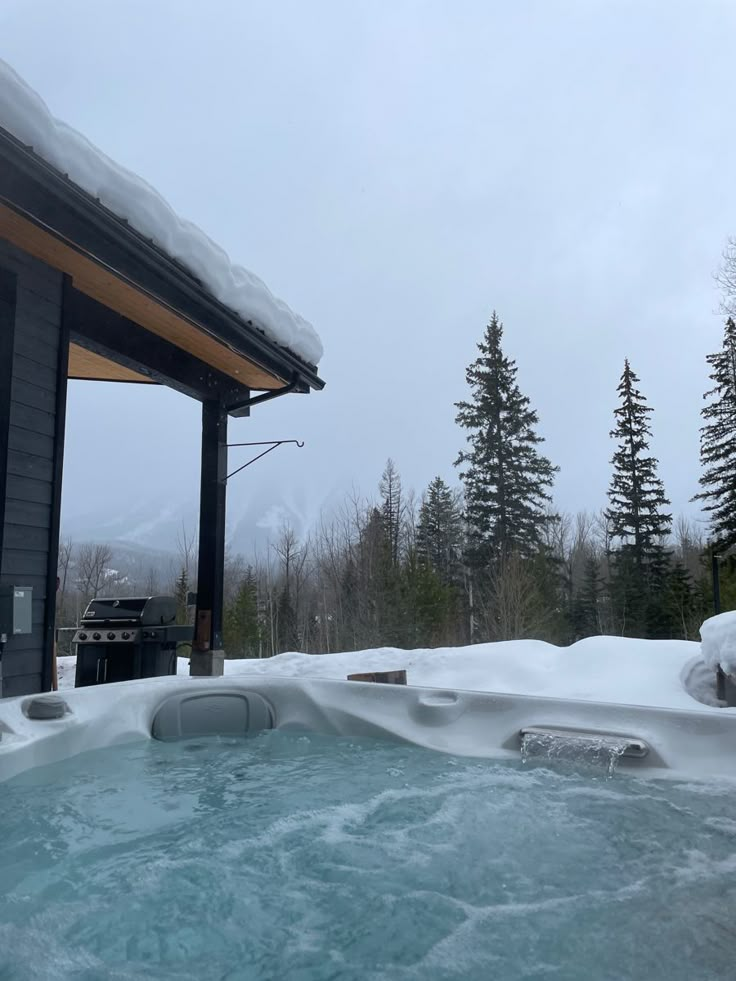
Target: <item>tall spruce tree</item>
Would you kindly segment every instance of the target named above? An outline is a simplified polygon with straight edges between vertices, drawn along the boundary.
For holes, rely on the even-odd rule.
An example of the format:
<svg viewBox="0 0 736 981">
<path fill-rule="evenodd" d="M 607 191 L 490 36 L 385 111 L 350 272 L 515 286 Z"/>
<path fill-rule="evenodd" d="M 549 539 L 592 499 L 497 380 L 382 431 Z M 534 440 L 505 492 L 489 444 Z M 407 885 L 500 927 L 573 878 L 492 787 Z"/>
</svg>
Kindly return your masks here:
<svg viewBox="0 0 736 981">
<path fill-rule="evenodd" d="M 287 579 L 282 588 L 278 599 L 277 610 L 278 636 L 278 646 L 279 652 L 288 652 L 301 650 L 297 615 L 290 585 Z"/>
<path fill-rule="evenodd" d="M 610 523 L 612 539 L 620 539 L 623 548 L 633 559 L 637 567 L 644 567 L 649 559 L 658 553 L 662 538 L 671 531 L 672 515 L 663 509 L 669 505 L 662 482 L 658 476 L 658 460 L 647 453 L 651 432 L 649 417 L 653 410 L 636 386 L 639 381 L 626 358 L 618 389 L 621 404 L 614 411 L 616 426 L 609 435 L 618 441 L 618 447 L 612 459 L 614 470 L 608 494 L 610 503 L 606 513 Z"/>
<path fill-rule="evenodd" d="M 408 582 L 413 583 L 417 620 L 424 637 L 423 644 L 452 643 L 466 638 L 464 598 L 465 574 L 463 561 L 464 547 L 464 521 L 460 493 L 452 490 L 439 476 L 432 480 L 422 498 L 417 521 L 415 550 L 410 551 L 405 564 L 405 576 Z"/>
<path fill-rule="evenodd" d="M 393 460 L 389 457 L 379 483 L 379 490 L 382 499 L 381 506 L 389 548 L 390 557 L 393 565 L 398 566 L 400 558 L 401 536 L 404 513 L 404 505 L 402 497 L 402 488 L 400 475 Z"/>
<path fill-rule="evenodd" d="M 703 397 L 712 400 L 700 412 L 706 424 L 701 428 L 700 456 L 703 472 L 699 482 L 703 490 L 693 498 L 704 502 L 703 509 L 710 514 L 711 531 L 720 549 L 736 545 L 736 324 L 730 316 L 726 321 L 722 348 L 719 352 L 706 356 L 711 369 L 710 378 L 715 384 Z"/>
<path fill-rule="evenodd" d="M 430 566 L 444 584 L 457 584 L 461 578 L 461 559 L 464 537 L 462 507 L 457 495 L 438 475 L 430 483 L 423 497 L 418 516 L 416 543 L 417 556 L 420 561 Z"/>
<path fill-rule="evenodd" d="M 244 574 L 233 598 L 224 611 L 224 645 L 228 655 L 238 657 L 260 657 L 261 635 L 261 628 L 258 610 L 258 582 L 253 568 L 249 565 Z"/>
<path fill-rule="evenodd" d="M 467 368 L 466 378 L 471 390 L 470 400 L 456 403 L 458 424 L 468 431 L 469 449 L 461 451 L 454 465 L 464 467 L 459 473 L 465 488 L 466 516 L 472 543 L 471 556 L 483 565 L 493 558 L 516 552 L 527 557 L 537 550 L 544 524 L 550 519 L 547 511 L 556 468 L 537 448 L 544 440 L 536 431 L 539 416 L 530 406 L 530 399 L 522 394 L 516 381 L 517 369 L 516 362 L 505 356 L 501 346 L 503 326 L 495 310 L 478 347 L 481 355 Z"/>
<path fill-rule="evenodd" d="M 585 560 L 582 581 L 573 603 L 572 622 L 575 640 L 601 633 L 601 616 L 600 609 L 604 585 L 601 578 L 599 561 L 594 554 L 589 554 Z"/>
<path fill-rule="evenodd" d="M 684 639 L 695 639 L 698 633 L 693 634 L 693 615 L 695 611 L 695 595 L 691 576 L 682 561 L 678 559 L 673 563 L 668 579 L 666 594 L 665 613 L 668 617 L 670 622 L 670 632 L 672 636 Z"/>
<path fill-rule="evenodd" d="M 401 646 L 401 634 L 403 626 L 400 591 L 400 566 L 393 561 L 392 540 L 384 508 L 373 507 L 367 512 L 361 531 L 359 549 L 361 577 L 361 604 L 366 646 Z"/>
<path fill-rule="evenodd" d="M 190 588 L 188 574 L 186 566 L 182 566 L 181 570 L 175 581 L 174 589 L 174 593 L 176 600 L 176 623 L 183 625 L 187 624 L 189 619 L 189 612 L 187 602 Z"/>
<path fill-rule="evenodd" d="M 611 540 L 619 542 L 619 548 L 613 551 L 611 593 L 622 633 L 639 636 L 659 637 L 667 635 L 666 619 L 662 614 L 668 569 L 668 554 L 662 542 L 671 530 L 672 516 L 665 509 L 669 502 L 658 474 L 658 460 L 647 453 L 651 432 L 649 417 L 653 410 L 637 387 L 639 381 L 626 358 L 618 389 L 620 404 L 614 411 L 616 425 L 610 434 L 619 444 L 611 462 L 614 468 L 608 494 L 610 503 L 606 513 L 609 523 Z"/>
<path fill-rule="evenodd" d="M 415 549 L 409 549 L 401 573 L 401 622 L 400 629 L 402 646 L 412 648 L 451 643 L 453 638 L 453 630 L 457 616 L 457 597 L 454 587 L 446 585 L 432 566 L 419 558 Z"/>
</svg>

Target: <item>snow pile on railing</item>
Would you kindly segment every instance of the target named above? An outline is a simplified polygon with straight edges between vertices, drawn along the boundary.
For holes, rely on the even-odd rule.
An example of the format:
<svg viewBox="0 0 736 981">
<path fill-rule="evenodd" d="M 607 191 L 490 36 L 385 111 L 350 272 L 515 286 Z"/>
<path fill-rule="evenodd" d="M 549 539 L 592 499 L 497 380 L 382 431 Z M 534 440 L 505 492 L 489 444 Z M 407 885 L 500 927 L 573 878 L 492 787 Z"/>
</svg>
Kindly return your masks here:
<svg viewBox="0 0 736 981">
<path fill-rule="evenodd" d="M 104 205 L 192 272 L 214 296 L 246 321 L 251 321 L 272 340 L 315 366 L 323 355 L 322 343 L 314 328 L 274 295 L 260 279 L 243 267 L 232 264 L 227 254 L 194 224 L 179 217 L 161 195 L 140 177 L 115 163 L 76 130 L 53 117 L 40 96 L 25 83 L 9 65 L 0 59 L 0 125 L 24 144 L 31 146 L 40 157 L 69 177 L 72 182 L 98 199 Z"/>
<path fill-rule="evenodd" d="M 705 621 L 700 628 L 702 656 L 706 664 L 714 671 L 719 665 L 727 675 L 736 675 L 736 611 L 731 611 L 713 617 Z"/>
</svg>

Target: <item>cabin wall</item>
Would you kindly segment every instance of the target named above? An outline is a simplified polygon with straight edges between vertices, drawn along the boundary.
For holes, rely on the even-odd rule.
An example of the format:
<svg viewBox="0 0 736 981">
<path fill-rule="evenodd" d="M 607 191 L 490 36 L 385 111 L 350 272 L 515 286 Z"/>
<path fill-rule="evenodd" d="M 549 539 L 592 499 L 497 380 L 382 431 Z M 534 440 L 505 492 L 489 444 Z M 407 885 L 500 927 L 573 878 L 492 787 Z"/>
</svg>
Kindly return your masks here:
<svg viewBox="0 0 736 981">
<path fill-rule="evenodd" d="M 33 586 L 33 633 L 9 638 L 2 660 L 2 697 L 39 692 L 49 687 L 54 624 L 56 563 L 58 555 L 58 530 L 66 387 L 65 359 L 68 355 L 68 339 L 62 328 L 63 275 L 0 238 L 0 519 L 0 584 Z"/>
</svg>

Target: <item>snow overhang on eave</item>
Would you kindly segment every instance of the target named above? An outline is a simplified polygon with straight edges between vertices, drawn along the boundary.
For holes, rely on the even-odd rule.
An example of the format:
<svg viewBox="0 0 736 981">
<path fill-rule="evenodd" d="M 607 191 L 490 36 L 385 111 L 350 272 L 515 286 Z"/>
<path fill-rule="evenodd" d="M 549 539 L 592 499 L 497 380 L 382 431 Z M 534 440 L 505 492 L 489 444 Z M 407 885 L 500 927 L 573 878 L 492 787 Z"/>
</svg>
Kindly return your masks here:
<svg viewBox="0 0 736 981">
<path fill-rule="evenodd" d="M 316 369 L 289 350 L 269 339 L 253 322 L 247 322 L 214 297 L 196 277 L 141 234 L 6 131 L 0 127 L 0 236 L 72 277 L 75 287 L 145 328 L 156 333 L 252 390 L 273 390 L 294 382 L 294 391 L 320 390 L 325 386 Z"/>
</svg>

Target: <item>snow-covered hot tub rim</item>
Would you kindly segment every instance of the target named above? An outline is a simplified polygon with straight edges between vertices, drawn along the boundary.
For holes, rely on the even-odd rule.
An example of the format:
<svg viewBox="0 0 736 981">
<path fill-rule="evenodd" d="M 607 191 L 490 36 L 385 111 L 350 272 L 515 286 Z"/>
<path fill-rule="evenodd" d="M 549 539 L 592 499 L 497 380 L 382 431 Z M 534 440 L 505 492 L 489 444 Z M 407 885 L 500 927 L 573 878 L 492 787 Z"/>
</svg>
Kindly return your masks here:
<svg viewBox="0 0 736 981">
<path fill-rule="evenodd" d="M 736 714 L 717 711 L 684 711 L 509 694 L 338 681 L 279 678 L 196 679 L 168 677 L 65 691 L 69 711 L 62 719 L 34 721 L 26 716 L 30 696 L 0 701 L 0 782 L 32 767 L 53 763 L 92 749 L 150 739 L 154 717 L 164 701 L 178 693 L 256 693 L 273 706 L 275 727 L 349 736 L 389 738 L 460 756 L 512 760 L 520 759 L 520 731 L 537 726 L 588 733 L 619 734 L 643 741 L 650 751 L 643 760 L 622 760 L 621 769 L 648 776 L 683 776 L 693 780 L 736 779 Z"/>
</svg>

